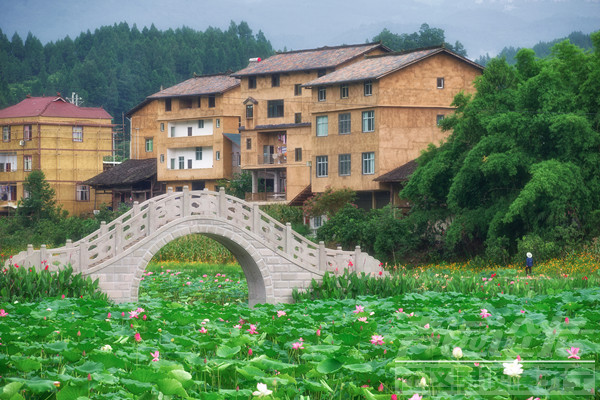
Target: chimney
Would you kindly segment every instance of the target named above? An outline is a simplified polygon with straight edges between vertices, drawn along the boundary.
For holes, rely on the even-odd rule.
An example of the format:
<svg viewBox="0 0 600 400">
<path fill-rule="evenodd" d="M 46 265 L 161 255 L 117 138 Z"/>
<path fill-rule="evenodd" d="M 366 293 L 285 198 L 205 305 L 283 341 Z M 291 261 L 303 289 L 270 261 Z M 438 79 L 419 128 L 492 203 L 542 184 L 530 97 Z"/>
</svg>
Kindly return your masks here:
<svg viewBox="0 0 600 400">
<path fill-rule="evenodd" d="M 250 58 L 249 61 L 249 65 L 247 66 L 250 66 L 258 63 L 261 62 L 261 58 L 260 57 L 256 57 L 254 58 Z"/>
</svg>

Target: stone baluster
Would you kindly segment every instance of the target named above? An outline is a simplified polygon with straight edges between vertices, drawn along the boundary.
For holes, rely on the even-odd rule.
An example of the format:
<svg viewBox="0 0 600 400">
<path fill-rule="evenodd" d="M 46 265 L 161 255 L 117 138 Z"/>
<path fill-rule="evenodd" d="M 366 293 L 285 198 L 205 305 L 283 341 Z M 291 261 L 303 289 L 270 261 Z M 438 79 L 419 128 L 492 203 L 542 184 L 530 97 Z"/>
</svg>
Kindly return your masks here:
<svg viewBox="0 0 600 400">
<path fill-rule="evenodd" d="M 104 236 L 108 231 L 107 225 L 105 221 L 101 221 L 100 232 L 100 236 Z"/>
<path fill-rule="evenodd" d="M 183 187 L 182 204 L 181 208 L 182 212 L 182 217 L 190 216 L 191 212 L 191 196 L 189 191 L 189 187 L 187 185 Z"/>
<path fill-rule="evenodd" d="M 88 252 L 88 243 L 82 242 L 80 242 L 79 247 L 79 251 L 80 261 L 79 272 L 83 272 L 83 271 L 87 270 L 88 266 L 89 259 Z"/>
<path fill-rule="evenodd" d="M 285 239 L 284 252 L 291 255 L 293 253 L 294 247 L 293 237 L 291 223 L 287 222 L 285 228 Z"/>
<path fill-rule="evenodd" d="M 327 269 L 327 265 L 326 252 L 325 245 L 323 241 L 319 241 L 318 262 L 318 268 L 320 271 L 324 271 Z"/>
<path fill-rule="evenodd" d="M 359 268 L 360 268 L 360 272 L 362 272 L 364 266 L 359 267 L 361 264 L 362 259 L 362 255 L 360 246 L 357 245 L 355 248 L 354 257 L 354 267 L 356 272 L 359 272 Z"/>
<path fill-rule="evenodd" d="M 138 214 L 139 214 L 140 208 L 139 202 L 138 201 L 134 201 L 132 209 L 132 218 Z"/>
<path fill-rule="evenodd" d="M 154 222 L 155 214 L 155 201 L 151 199 L 148 204 L 148 206 L 146 210 L 146 236 L 147 236 L 151 235 L 155 228 L 155 220 Z"/>
<path fill-rule="evenodd" d="M 71 264 L 71 267 L 72 265 L 74 271 L 78 271 L 79 267 L 75 259 L 74 261 L 73 254 L 73 244 L 71 239 L 67 239 L 66 242 L 65 247 L 66 249 L 65 262 L 66 265 Z"/>
<path fill-rule="evenodd" d="M 220 217 L 227 218 L 226 211 L 227 211 L 226 204 L 225 190 L 222 186 L 219 190 L 218 201 L 218 214 Z"/>
<path fill-rule="evenodd" d="M 258 233 L 260 229 L 260 222 L 261 218 L 260 213 L 260 209 L 258 205 L 253 203 L 252 208 L 252 232 L 254 233 Z"/>
<path fill-rule="evenodd" d="M 123 225 L 121 220 L 117 220 L 115 224 L 115 228 L 113 232 L 115 241 L 114 242 L 114 246 L 113 250 L 112 255 L 115 256 L 121 253 L 123 246 Z"/>
</svg>

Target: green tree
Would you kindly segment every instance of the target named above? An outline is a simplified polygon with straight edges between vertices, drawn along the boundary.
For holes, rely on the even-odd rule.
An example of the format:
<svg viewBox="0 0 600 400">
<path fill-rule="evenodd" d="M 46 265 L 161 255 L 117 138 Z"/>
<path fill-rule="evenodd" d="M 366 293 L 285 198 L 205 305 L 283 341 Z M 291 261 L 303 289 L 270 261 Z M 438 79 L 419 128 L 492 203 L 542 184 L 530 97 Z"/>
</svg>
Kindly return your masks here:
<svg viewBox="0 0 600 400">
<path fill-rule="evenodd" d="M 304 204 L 303 207 L 305 215 L 312 216 L 318 216 L 325 215 L 329 218 L 333 217 L 337 212 L 348 204 L 353 202 L 356 198 L 356 192 L 348 188 L 344 188 L 335 190 L 330 187 L 327 187 L 324 192 L 319 193 L 307 199 Z"/>
<path fill-rule="evenodd" d="M 600 135 L 597 122 L 598 84 L 593 82 L 599 63 L 598 46 L 594 53 L 587 53 L 565 40 L 554 46 L 551 57 L 538 60 L 531 50 L 521 50 L 516 54 L 517 66 L 511 66 L 503 59 L 493 59 L 475 84 L 477 92 L 474 96 L 458 95 L 455 99 L 456 113 L 443 121 L 443 128 L 452 132 L 440 148 L 430 148 L 418 160 L 419 166 L 401 194 L 415 205 L 407 220 L 422 218 L 424 213 L 430 213 L 427 231 L 419 231 L 432 247 L 440 243 L 447 255 L 468 256 L 486 253 L 489 258 L 514 254 L 525 237 L 538 237 L 548 242 L 556 242 L 558 247 L 573 243 L 586 235 L 587 220 L 600 208 Z"/>
<path fill-rule="evenodd" d="M 386 28 L 372 39 L 373 42 L 380 42 L 395 51 L 406 51 L 420 48 L 436 46 L 443 46 L 463 56 L 467 56 L 466 48 L 458 41 L 453 45 L 445 41 L 445 34 L 443 29 L 430 27 L 427 23 L 423 23 L 420 28 L 419 32 L 415 32 L 411 34 L 397 34 L 393 33 Z"/>
<path fill-rule="evenodd" d="M 23 189 L 29 195 L 19 201 L 16 216 L 19 222 L 25 226 L 33 226 L 41 220 L 57 221 L 61 215 L 61 208 L 56 204 L 55 197 L 55 191 L 46 180 L 44 173 L 40 170 L 35 170 L 28 174 L 23 183 Z"/>
<path fill-rule="evenodd" d="M 227 194 L 237 197 L 241 199 L 245 199 L 245 193 L 252 192 L 252 178 L 250 172 L 244 171 L 240 173 L 234 173 L 231 180 L 220 180 L 216 183 L 220 186 L 224 187 Z"/>
</svg>

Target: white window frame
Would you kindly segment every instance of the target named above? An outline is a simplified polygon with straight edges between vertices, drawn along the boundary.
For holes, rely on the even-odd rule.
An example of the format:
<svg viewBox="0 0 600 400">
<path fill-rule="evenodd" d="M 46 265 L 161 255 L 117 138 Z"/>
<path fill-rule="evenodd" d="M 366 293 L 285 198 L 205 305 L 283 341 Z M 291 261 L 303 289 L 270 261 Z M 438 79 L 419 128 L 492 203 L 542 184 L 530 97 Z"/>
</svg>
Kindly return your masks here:
<svg viewBox="0 0 600 400">
<path fill-rule="evenodd" d="M 363 152 L 362 155 L 362 174 L 365 175 L 371 175 L 375 173 L 375 156 L 374 152 Z"/>
<path fill-rule="evenodd" d="M 328 116 L 326 115 L 324 116 L 317 116 L 316 119 L 316 136 L 319 137 L 324 137 L 328 136 Z"/>
<path fill-rule="evenodd" d="M 32 169 L 32 155 L 24 155 L 23 157 L 23 161 L 24 171 L 31 171 Z"/>
<path fill-rule="evenodd" d="M 195 159 L 196 161 L 200 161 L 202 160 L 203 152 L 203 148 L 199 146 L 195 148 Z"/>
<path fill-rule="evenodd" d="M 89 202 L 90 200 L 90 186 L 88 185 L 77 184 L 76 187 L 76 200 L 79 201 L 84 201 Z"/>
<path fill-rule="evenodd" d="M 364 96 L 371 96 L 372 94 L 373 85 L 371 80 L 368 80 L 364 82 Z"/>
<path fill-rule="evenodd" d="M 444 77 L 438 77 L 436 81 L 436 85 L 438 89 L 443 89 L 444 87 L 445 82 Z"/>
<path fill-rule="evenodd" d="M 348 84 L 343 84 L 341 85 L 340 86 L 340 99 L 347 99 L 349 96 L 349 88 Z"/>
<path fill-rule="evenodd" d="M 26 141 L 31 141 L 32 139 L 32 125 L 24 125 L 23 128 L 23 140 Z"/>
<path fill-rule="evenodd" d="M 145 138 L 145 152 L 153 152 L 153 138 Z"/>
<path fill-rule="evenodd" d="M 327 155 L 324 155 L 320 156 L 316 156 L 316 176 L 319 177 L 327 177 L 328 175 L 328 157 Z"/>
<path fill-rule="evenodd" d="M 319 86 L 318 89 L 318 101 L 321 102 L 326 101 L 327 95 L 327 91 L 325 86 Z"/>
<path fill-rule="evenodd" d="M 83 127 L 81 126 L 73 126 L 72 129 L 72 141 L 75 142 L 83 142 Z"/>
<path fill-rule="evenodd" d="M 5 142 L 10 142 L 11 138 L 11 126 L 9 125 L 5 125 L 4 127 L 3 125 L 2 137 L 2 141 Z"/>
<path fill-rule="evenodd" d="M 178 169 L 185 169 L 185 157 L 183 156 L 179 156 L 178 159 Z"/>
<path fill-rule="evenodd" d="M 362 111 L 362 132 L 373 132 L 375 129 L 375 117 L 374 110 L 370 110 L 366 111 Z"/>
<path fill-rule="evenodd" d="M 348 154 L 339 154 L 338 157 L 338 172 L 339 176 L 350 176 L 351 174 L 351 154 L 347 153 Z"/>
</svg>

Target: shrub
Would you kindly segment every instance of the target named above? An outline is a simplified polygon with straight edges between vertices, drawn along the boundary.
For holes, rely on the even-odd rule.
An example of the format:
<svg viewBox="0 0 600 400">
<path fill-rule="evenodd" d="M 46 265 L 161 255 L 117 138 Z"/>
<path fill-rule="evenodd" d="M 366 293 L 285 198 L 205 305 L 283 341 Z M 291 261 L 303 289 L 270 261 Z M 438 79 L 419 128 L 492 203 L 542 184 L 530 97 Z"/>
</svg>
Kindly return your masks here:
<svg viewBox="0 0 600 400">
<path fill-rule="evenodd" d="M 98 287 L 99 279 L 93 280 L 89 277 L 83 277 L 81 273 L 73 274 L 73 268 L 69 265 L 56 272 L 52 272 L 46 269 L 37 272 L 34 268 L 19 267 L 18 265 L 12 265 L 3 269 L 0 275 L 0 302 L 12 302 L 16 301 L 25 302 L 37 301 L 43 298 L 50 297 L 82 297 L 106 300 L 108 299 L 107 295 L 99 291 Z"/>
</svg>

